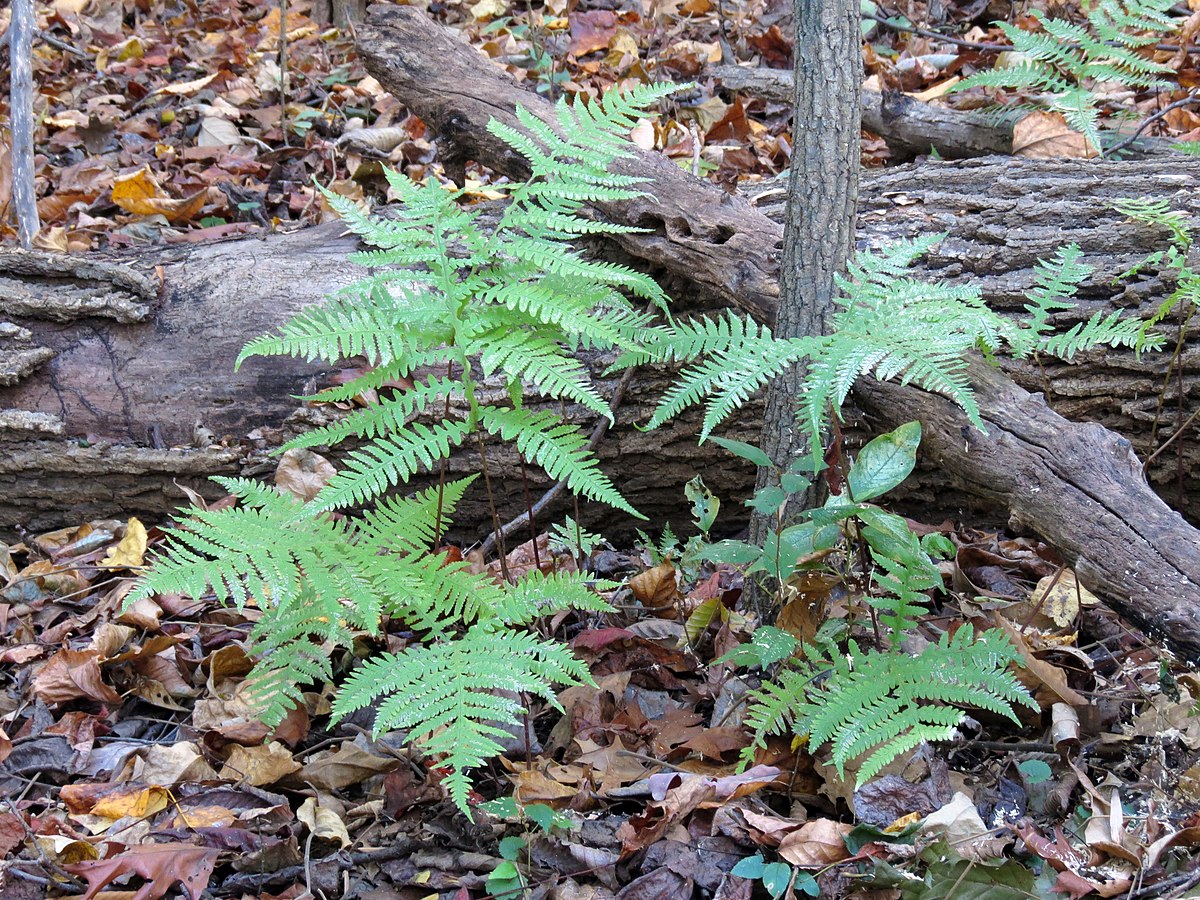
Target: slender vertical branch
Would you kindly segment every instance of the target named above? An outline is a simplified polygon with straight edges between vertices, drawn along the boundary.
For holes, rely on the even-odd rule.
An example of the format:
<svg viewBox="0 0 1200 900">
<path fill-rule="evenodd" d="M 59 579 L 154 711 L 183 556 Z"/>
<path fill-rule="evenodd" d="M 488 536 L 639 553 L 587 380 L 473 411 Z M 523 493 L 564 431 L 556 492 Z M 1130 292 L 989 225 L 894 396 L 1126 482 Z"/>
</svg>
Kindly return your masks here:
<svg viewBox="0 0 1200 900">
<path fill-rule="evenodd" d="M 16 211 L 19 242 L 24 249 L 31 249 L 34 238 L 41 227 L 36 201 L 34 159 L 34 124 L 32 64 L 32 44 L 36 28 L 36 20 L 33 0 L 13 0 L 11 24 L 9 30 L 10 54 L 10 124 L 12 139 L 12 192 Z"/>
<path fill-rule="evenodd" d="M 477 429 L 476 434 L 480 455 L 481 471 L 484 477 L 486 492 L 493 524 L 493 532 L 497 537 L 498 552 L 502 577 L 507 584 L 512 582 L 506 561 L 506 550 L 501 532 L 501 525 L 492 487 L 482 431 Z"/>
</svg>

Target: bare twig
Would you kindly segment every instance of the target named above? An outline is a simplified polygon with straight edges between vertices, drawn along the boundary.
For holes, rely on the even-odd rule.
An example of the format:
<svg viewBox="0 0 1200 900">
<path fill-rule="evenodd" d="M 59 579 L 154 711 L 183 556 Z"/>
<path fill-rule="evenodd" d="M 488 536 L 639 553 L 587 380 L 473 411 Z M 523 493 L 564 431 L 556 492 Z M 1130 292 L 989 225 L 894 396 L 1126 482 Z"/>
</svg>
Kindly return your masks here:
<svg viewBox="0 0 1200 900">
<path fill-rule="evenodd" d="M 32 65 L 32 41 L 37 27 L 33 0 L 13 0 L 11 25 L 9 30 L 10 52 L 10 123 L 12 142 L 12 192 L 17 218 L 18 237 L 21 246 L 28 251 L 40 227 L 34 181 L 34 125 Z"/>
<path fill-rule="evenodd" d="M 1109 149 L 1108 153 L 1115 153 L 1129 146 L 1148 128 L 1156 122 L 1162 120 L 1170 111 L 1195 104 L 1200 101 L 1200 97 L 1194 92 L 1185 97 L 1175 101 L 1160 109 L 1148 117 L 1129 135 Z"/>
</svg>

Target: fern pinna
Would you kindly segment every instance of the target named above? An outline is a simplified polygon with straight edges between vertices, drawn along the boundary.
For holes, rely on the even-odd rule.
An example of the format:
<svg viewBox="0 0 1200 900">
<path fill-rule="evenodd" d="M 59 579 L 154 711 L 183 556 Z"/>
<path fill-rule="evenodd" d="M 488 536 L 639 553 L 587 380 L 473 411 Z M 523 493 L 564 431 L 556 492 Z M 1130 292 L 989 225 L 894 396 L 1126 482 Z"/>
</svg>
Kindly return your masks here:
<svg viewBox="0 0 1200 900">
<path fill-rule="evenodd" d="M 300 698 L 304 684 L 332 680 L 331 651 L 351 644 L 356 633 L 378 634 L 385 618 L 399 618 L 424 637 L 424 644 L 368 663 L 354 674 L 334 705 L 337 716 L 376 703 L 375 732 L 404 728 L 429 751 L 442 755 L 451 797 L 464 809 L 469 788 L 466 771 L 501 751 L 495 737 L 522 712 L 516 695 L 535 695 L 555 704 L 551 686 L 590 680 L 566 647 L 527 630 L 533 619 L 568 608 L 607 608 L 579 576 L 529 576 L 505 588 L 429 552 L 470 479 L 403 499 L 388 493 L 422 469 L 431 469 L 467 440 L 487 432 L 513 442 L 523 457 L 586 498 L 638 515 L 599 467 L 579 429 L 553 413 L 524 407 L 526 390 L 613 419 L 612 411 L 573 352 L 581 347 L 632 350 L 650 317 L 631 298 L 664 307 L 663 292 L 651 278 L 622 266 L 587 260 L 568 243 L 583 235 L 631 230 L 585 217 L 586 202 L 636 197 L 638 180 L 607 171 L 629 151 L 628 130 L 674 87 L 650 84 L 587 103 L 558 103 L 553 125 L 517 108 L 518 129 L 493 121 L 489 129 L 529 160 L 532 174 L 524 183 L 495 185 L 510 198 L 497 225 L 485 229 L 479 212 L 461 204 L 464 192 L 386 172 L 388 183 L 403 203 L 392 218 L 370 217 L 349 201 L 327 193 L 330 204 L 371 248 L 351 258 L 374 272 L 245 347 L 240 357 L 286 355 L 330 361 L 363 356 L 371 371 L 307 399 L 342 402 L 407 376 L 411 390 L 381 393 L 379 402 L 290 442 L 285 449 L 359 442 L 329 483 L 307 504 L 245 479 L 221 482 L 241 506 L 219 511 L 195 510 L 172 534 L 129 602 L 159 592 L 176 592 L 261 608 L 247 646 L 260 659 L 251 677 L 267 723 L 275 725 Z M 478 385 L 496 375 L 508 386 L 509 405 L 482 401 Z M 443 415 L 455 398 L 464 416 Z M 333 514 L 366 505 L 360 517 Z"/>
<path fill-rule="evenodd" d="M 1104 102 L 1098 90 L 1102 84 L 1116 84 L 1141 90 L 1161 85 L 1161 77 L 1174 71 L 1140 52 L 1152 46 L 1175 27 L 1169 13 L 1174 4 L 1169 0 L 1100 0 L 1087 10 L 1087 27 L 1047 16 L 1040 10 L 1031 11 L 1043 31 L 1028 31 L 1006 22 L 996 22 L 1020 57 L 1015 64 L 973 74 L 950 89 L 955 92 L 979 87 L 1031 92 L 1036 102 L 1001 108 L 1002 113 L 1034 108 L 1040 104 L 1061 113 L 1070 128 L 1083 135 L 1098 152 L 1104 152 L 1099 122 L 1101 107 Z"/>
</svg>

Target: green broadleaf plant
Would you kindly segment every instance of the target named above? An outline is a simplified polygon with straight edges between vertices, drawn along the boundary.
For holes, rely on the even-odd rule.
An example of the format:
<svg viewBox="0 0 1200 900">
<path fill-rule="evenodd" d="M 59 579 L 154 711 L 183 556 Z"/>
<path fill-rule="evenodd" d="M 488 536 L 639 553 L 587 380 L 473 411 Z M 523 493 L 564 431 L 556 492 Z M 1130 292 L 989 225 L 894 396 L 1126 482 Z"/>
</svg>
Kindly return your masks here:
<svg viewBox="0 0 1200 900">
<path fill-rule="evenodd" d="M 920 439 L 920 425 L 914 422 L 872 440 L 861 450 L 847 477 L 848 497 L 831 497 L 824 507 L 807 511 L 802 522 L 784 531 L 808 531 L 807 553 L 788 552 L 772 558 L 769 540 L 758 561 L 769 560 L 766 570 L 782 582 L 795 571 L 823 565 L 811 557 L 815 550 L 840 551 L 843 575 L 868 611 L 873 625 L 873 646 L 844 632 L 844 621 L 828 620 L 811 643 L 803 644 L 786 632 L 767 626 L 757 628 L 751 640 L 717 661 L 766 669 L 782 662 L 774 677 L 752 692 L 745 722 L 755 735 L 742 760 L 748 764 L 768 735 L 786 730 L 807 738 L 814 752 L 827 743 L 839 775 L 856 757 L 864 757 L 856 775 L 860 785 L 894 759 L 925 741 L 947 740 L 966 717 L 963 707 L 983 708 L 1017 721 L 1014 705 L 1037 706 L 1009 669 L 1020 657 L 1002 633 L 994 629 L 976 636 L 969 624 L 931 644 L 914 657 L 900 648 L 902 638 L 917 629 L 920 617 L 928 611 L 928 592 L 942 588 L 942 577 L 931 554 L 954 550 L 947 540 L 920 539 L 902 518 L 866 502 L 897 486 L 912 472 Z"/>
</svg>

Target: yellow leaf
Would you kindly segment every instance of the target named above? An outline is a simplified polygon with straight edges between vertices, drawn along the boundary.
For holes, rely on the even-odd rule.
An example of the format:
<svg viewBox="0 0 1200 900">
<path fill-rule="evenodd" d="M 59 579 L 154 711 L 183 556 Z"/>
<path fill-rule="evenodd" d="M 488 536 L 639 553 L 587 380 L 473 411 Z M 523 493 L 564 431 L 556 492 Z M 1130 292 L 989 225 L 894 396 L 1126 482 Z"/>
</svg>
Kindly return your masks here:
<svg viewBox="0 0 1200 900">
<path fill-rule="evenodd" d="M 314 837 L 329 840 L 337 840 L 342 847 L 348 846 L 351 842 L 348 832 L 344 823 L 331 809 L 319 807 L 315 797 L 308 797 L 297 811 L 297 818 L 308 827 Z"/>
<path fill-rule="evenodd" d="M 164 193 L 155 180 L 147 165 L 137 170 L 115 178 L 112 190 L 113 201 L 122 209 L 136 215 L 163 215 L 172 223 L 187 221 L 195 216 L 204 205 L 207 192 L 203 188 L 187 198 L 179 199 L 171 198 Z"/>
<path fill-rule="evenodd" d="M 507 10 L 507 4 L 506 0 L 481 0 L 471 6 L 470 10 L 473 18 L 477 20 L 495 18 L 503 15 Z"/>
<path fill-rule="evenodd" d="M 167 807 L 170 799 L 169 792 L 164 788 L 157 786 L 151 786 L 140 790 L 132 791 L 122 790 L 101 799 L 92 807 L 91 815 L 106 818 L 114 821 L 129 816 L 142 819 L 161 811 Z"/>
<path fill-rule="evenodd" d="M 114 550 L 100 562 L 101 567 L 124 568 L 137 568 L 143 565 L 148 540 L 145 526 L 135 517 L 131 517 L 127 524 L 125 534 Z"/>
</svg>

